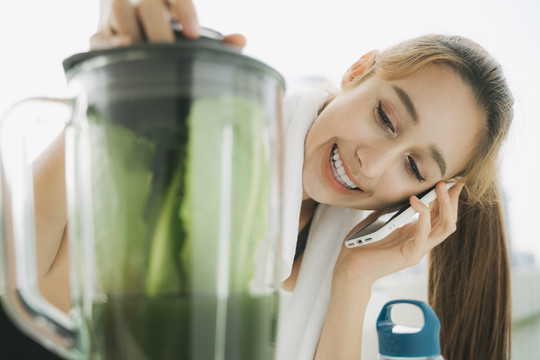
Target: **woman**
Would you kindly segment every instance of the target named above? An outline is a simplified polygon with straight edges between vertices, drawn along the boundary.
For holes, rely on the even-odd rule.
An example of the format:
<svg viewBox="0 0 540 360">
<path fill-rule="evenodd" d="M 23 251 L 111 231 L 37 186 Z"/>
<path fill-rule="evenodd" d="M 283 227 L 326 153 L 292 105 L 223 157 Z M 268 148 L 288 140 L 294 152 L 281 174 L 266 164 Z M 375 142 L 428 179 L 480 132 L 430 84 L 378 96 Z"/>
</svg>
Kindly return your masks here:
<svg viewBox="0 0 540 360">
<path fill-rule="evenodd" d="M 288 220 L 294 228 L 294 241 L 299 232 L 306 234 L 307 247 L 297 246 L 296 255 L 290 252 L 283 287 L 292 291 L 299 307 L 292 306 L 288 321 L 298 327 L 283 327 L 278 345 L 278 358 L 359 359 L 361 352 L 362 324 L 372 285 L 377 279 L 416 263 L 430 251 L 429 299 L 442 322 L 442 354 L 447 359 L 505 359 L 509 357 L 510 313 L 508 260 L 496 180 L 496 156 L 512 119 L 512 99 L 499 66 L 481 47 L 466 39 L 442 36 L 426 36 L 400 44 L 381 53 L 374 51 L 359 59 L 344 75 L 341 93 L 333 95 L 318 91 L 293 96 L 287 103 L 286 110 L 294 127 L 296 114 L 305 114 L 303 140 L 296 143 L 303 155 L 295 176 L 301 176 L 301 197 L 293 200 L 298 211 L 290 211 Z M 145 39 L 149 41 L 172 41 L 172 35 L 162 1 L 144 0 L 135 8 L 126 0 L 113 1 L 110 15 L 92 40 L 93 48 L 127 45 Z M 356 223 L 363 214 L 346 209 L 376 210 L 366 221 L 379 210 L 407 199 L 419 215 L 418 222 L 407 225 L 376 244 L 352 249 L 344 248 L 342 241 L 352 218 Z M 55 224 L 55 229 L 48 223 L 37 229 L 45 245 L 49 239 L 57 239 L 45 247 L 54 250 L 42 258 L 45 280 L 50 279 L 65 257 L 64 220 Z M 190 1 L 166 2 L 171 15 L 182 23 L 188 36 L 197 37 L 196 17 Z M 330 268 L 330 276 L 318 282 L 321 298 L 311 300 L 306 285 L 311 269 Z M 413 195 L 436 185 L 438 198 L 430 210 Z M 295 310 L 311 302 L 312 309 L 323 309 L 318 314 L 299 321 Z M 329 226 L 338 229 L 333 236 L 320 236 L 323 225 L 333 219 Z M 314 261 L 317 247 L 330 250 L 323 263 Z M 232 34 L 225 40 L 242 48 L 246 39 Z M 460 183 L 447 191 L 443 182 L 457 176 L 461 177 Z"/>
</svg>

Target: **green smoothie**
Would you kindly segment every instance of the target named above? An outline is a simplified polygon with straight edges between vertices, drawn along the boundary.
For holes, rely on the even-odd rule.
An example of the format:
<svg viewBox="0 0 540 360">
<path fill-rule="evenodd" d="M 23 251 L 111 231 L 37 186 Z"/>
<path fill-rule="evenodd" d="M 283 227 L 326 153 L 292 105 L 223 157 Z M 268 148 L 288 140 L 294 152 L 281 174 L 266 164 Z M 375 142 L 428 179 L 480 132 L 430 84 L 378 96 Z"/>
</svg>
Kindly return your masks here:
<svg viewBox="0 0 540 360">
<path fill-rule="evenodd" d="M 255 274 L 269 265 L 256 261 L 268 240 L 270 169 L 265 128 L 266 114 L 261 106 L 248 100 L 231 97 L 216 97 L 192 101 L 176 97 L 154 99 L 146 97 L 138 101 L 132 99 L 90 108 L 88 117 L 94 228 L 96 281 L 91 314 L 86 314 L 92 338 L 93 359 L 114 360 L 124 359 L 135 360 L 197 359 L 264 360 L 273 358 L 274 335 L 276 330 L 277 299 L 273 284 L 254 280 Z"/>
</svg>

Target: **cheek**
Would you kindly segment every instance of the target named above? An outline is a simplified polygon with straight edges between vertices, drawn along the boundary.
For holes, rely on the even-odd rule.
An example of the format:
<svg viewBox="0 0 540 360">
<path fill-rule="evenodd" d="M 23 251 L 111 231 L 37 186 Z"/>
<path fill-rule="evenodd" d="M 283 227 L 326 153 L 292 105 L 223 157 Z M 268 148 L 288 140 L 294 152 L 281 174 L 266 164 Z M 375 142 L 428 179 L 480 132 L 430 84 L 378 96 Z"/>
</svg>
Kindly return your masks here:
<svg viewBox="0 0 540 360">
<path fill-rule="evenodd" d="M 319 136 L 327 136 L 330 134 L 337 134 L 343 137 L 361 133 L 370 122 L 373 116 L 371 109 L 369 98 L 365 99 L 360 99 L 348 93 L 334 99 L 319 116 L 315 121 L 312 127 Z"/>
<path fill-rule="evenodd" d="M 303 166 L 302 169 L 302 180 L 303 190 L 312 198 L 323 189 L 321 169 L 321 166 L 323 159 L 324 146 L 320 145 L 314 145 L 310 146 L 306 143 Z"/>
<path fill-rule="evenodd" d="M 397 168 L 396 170 L 390 171 L 384 179 L 380 179 L 374 192 L 375 197 L 380 204 L 384 207 L 405 201 L 407 201 L 410 196 L 421 191 L 418 187 L 412 186 L 410 180 L 406 179 L 402 173 Z"/>
</svg>

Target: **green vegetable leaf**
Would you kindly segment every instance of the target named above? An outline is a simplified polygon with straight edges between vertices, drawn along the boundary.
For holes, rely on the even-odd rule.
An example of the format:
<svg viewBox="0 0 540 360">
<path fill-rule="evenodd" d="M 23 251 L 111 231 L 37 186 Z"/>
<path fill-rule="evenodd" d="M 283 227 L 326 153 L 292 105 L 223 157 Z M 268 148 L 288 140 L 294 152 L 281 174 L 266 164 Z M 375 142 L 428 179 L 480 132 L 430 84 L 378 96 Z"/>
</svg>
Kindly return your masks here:
<svg viewBox="0 0 540 360">
<path fill-rule="evenodd" d="M 90 155 L 92 183 L 92 198 L 95 244 L 99 277 L 105 293 L 133 294 L 142 291 L 147 254 L 147 239 L 149 230 L 143 216 L 149 194 L 151 190 L 151 164 L 155 148 L 153 143 L 136 135 L 133 131 L 123 126 L 103 124 L 99 118 L 90 119 L 89 138 L 91 151 Z"/>
</svg>

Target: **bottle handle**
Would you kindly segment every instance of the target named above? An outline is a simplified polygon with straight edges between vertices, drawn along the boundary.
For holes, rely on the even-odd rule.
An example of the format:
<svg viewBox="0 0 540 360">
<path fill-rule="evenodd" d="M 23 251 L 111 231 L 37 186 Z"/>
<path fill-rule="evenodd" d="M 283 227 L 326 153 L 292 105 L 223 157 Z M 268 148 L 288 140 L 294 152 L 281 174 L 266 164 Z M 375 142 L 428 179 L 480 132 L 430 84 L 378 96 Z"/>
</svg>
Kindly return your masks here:
<svg viewBox="0 0 540 360">
<path fill-rule="evenodd" d="M 391 314 L 393 306 L 397 304 L 408 304 L 416 306 L 421 310 L 424 320 L 424 326 L 419 331 L 419 333 L 431 333 L 434 331 L 439 331 L 440 327 L 439 319 L 433 310 L 427 303 L 417 300 L 401 299 L 387 302 L 381 311 L 377 320 L 377 329 L 391 328 L 392 329 L 399 325 L 393 322 Z"/>
<path fill-rule="evenodd" d="M 381 354 L 389 356 L 404 357 L 422 357 L 427 358 L 433 356 L 439 356 L 440 352 L 440 321 L 432 308 L 426 303 L 422 301 L 402 299 L 388 302 L 383 307 L 377 320 L 377 330 L 379 341 L 379 350 Z M 399 325 L 394 322 L 391 315 L 392 309 L 396 304 L 409 304 L 418 307 L 422 312 L 424 320 L 424 324 L 422 328 L 415 328 Z"/>
<path fill-rule="evenodd" d="M 20 329 L 45 347 L 64 357 L 75 359 L 83 357 L 82 345 L 88 341 L 83 341 L 77 312 L 72 310 L 69 314 L 64 313 L 44 298 L 39 289 L 39 282 L 37 272 L 36 243 L 32 168 L 27 149 L 27 136 L 30 129 L 35 128 L 37 123 L 51 123 L 46 118 L 43 122 L 43 112 L 55 113 L 62 112 L 67 114 L 61 122 L 55 121 L 64 127 L 71 117 L 73 99 L 68 99 L 36 97 L 23 100 L 12 106 L 0 121 L 0 197 L 2 204 L 0 219 L 3 225 L 1 234 L 0 249 L 2 264 L 0 271 L 1 298 L 6 312 Z"/>
</svg>

